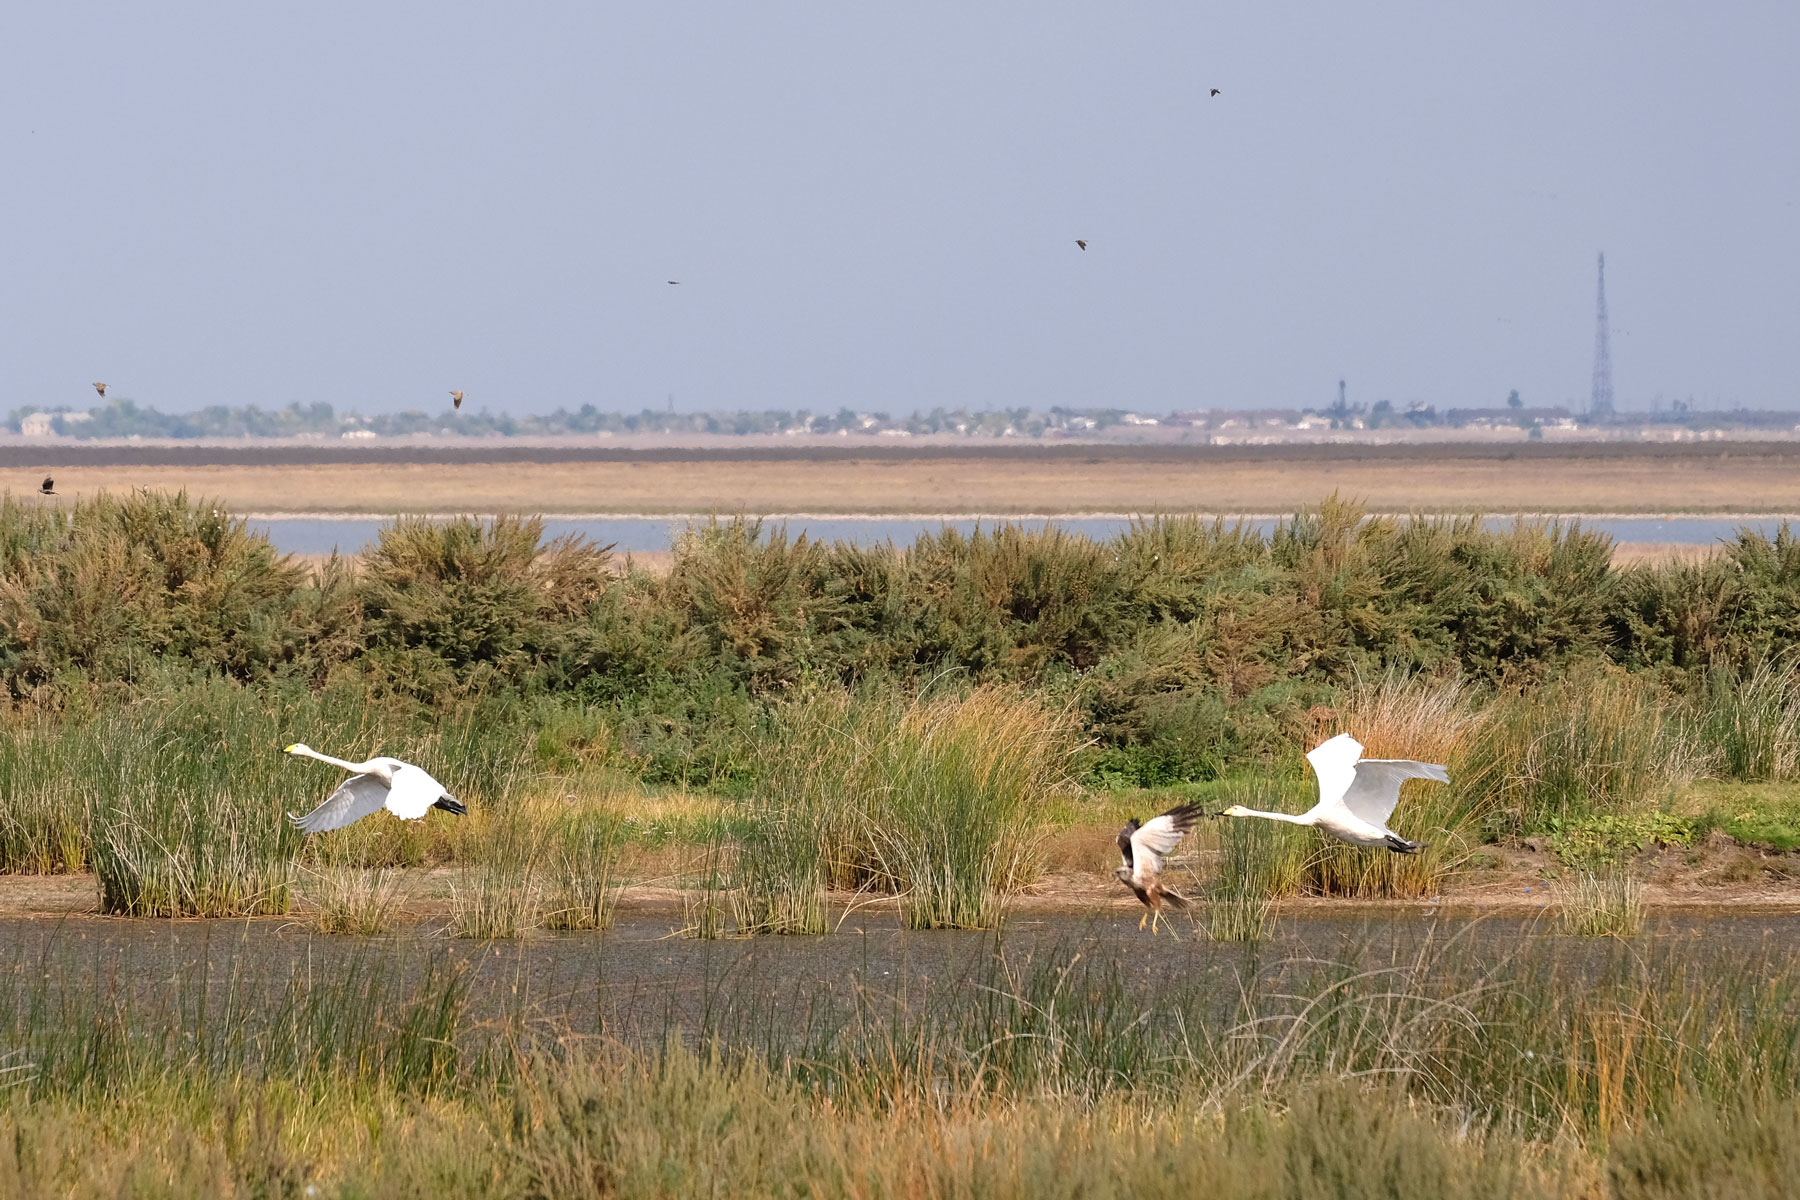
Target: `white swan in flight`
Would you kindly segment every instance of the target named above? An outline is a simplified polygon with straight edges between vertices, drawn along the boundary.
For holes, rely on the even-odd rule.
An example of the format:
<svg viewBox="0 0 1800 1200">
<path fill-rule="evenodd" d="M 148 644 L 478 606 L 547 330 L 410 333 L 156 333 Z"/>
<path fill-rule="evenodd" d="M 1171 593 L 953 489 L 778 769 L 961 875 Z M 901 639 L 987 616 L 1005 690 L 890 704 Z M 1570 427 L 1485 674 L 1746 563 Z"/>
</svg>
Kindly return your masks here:
<svg viewBox="0 0 1800 1200">
<path fill-rule="evenodd" d="M 1315 827 L 1353 846 L 1376 849 L 1385 848 L 1397 853 L 1414 854 L 1425 848 L 1427 843 L 1408 841 L 1386 827 L 1399 798 L 1401 786 L 1406 779 L 1421 778 L 1447 783 L 1449 779 L 1445 766 L 1409 760 L 1362 759 L 1363 745 L 1346 732 L 1329 739 L 1306 755 L 1319 781 L 1319 802 L 1306 813 L 1295 815 L 1232 806 L 1218 815 L 1233 817 L 1257 817 Z"/>
<path fill-rule="evenodd" d="M 1116 877 L 1132 890 L 1149 911 L 1140 922 L 1140 931 L 1148 919 L 1153 935 L 1165 904 L 1178 908 L 1188 907 L 1188 899 L 1162 883 L 1160 878 L 1165 859 L 1202 814 L 1194 805 L 1184 804 L 1153 818 L 1142 825 L 1133 817 L 1121 830 L 1117 839 L 1123 862 L 1115 871 Z"/>
<path fill-rule="evenodd" d="M 385 807 L 404 820 L 419 819 L 435 806 L 457 815 L 466 814 L 465 806 L 450 795 L 442 785 L 420 767 L 389 757 L 377 757 L 357 764 L 316 752 L 302 743 L 285 747 L 285 753 L 313 758 L 353 772 L 322 804 L 301 818 L 289 813 L 289 822 L 306 834 L 339 829 Z"/>
</svg>

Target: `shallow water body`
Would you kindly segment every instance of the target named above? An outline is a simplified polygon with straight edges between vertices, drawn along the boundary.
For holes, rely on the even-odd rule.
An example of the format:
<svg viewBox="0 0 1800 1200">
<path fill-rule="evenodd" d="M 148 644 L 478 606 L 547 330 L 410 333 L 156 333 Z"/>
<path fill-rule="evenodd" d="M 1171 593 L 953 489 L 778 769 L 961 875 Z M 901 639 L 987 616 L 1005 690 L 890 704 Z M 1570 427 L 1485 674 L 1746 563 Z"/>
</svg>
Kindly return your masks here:
<svg viewBox="0 0 1800 1200">
<path fill-rule="evenodd" d="M 916 518 L 818 518 L 794 516 L 767 518 L 765 528 L 785 527 L 790 536 L 867 545 L 889 541 L 909 545 L 921 534 L 950 527 L 967 534 L 979 526 L 991 528 L 997 520 L 924 520 Z M 1708 544 L 1735 537 L 1739 529 L 1747 527 L 1772 537 L 1782 522 L 1773 518 L 1738 520 L 1711 518 L 1569 518 L 1580 521 L 1583 528 L 1605 533 L 1618 542 Z M 354 518 L 305 517 L 255 520 L 252 527 L 266 533 L 277 549 L 285 553 L 324 554 L 337 550 L 350 554 L 373 542 L 385 521 Z M 688 520 L 659 518 L 599 518 L 579 520 L 545 520 L 545 535 L 551 538 L 576 533 L 621 552 L 666 552 Z M 1035 528 L 1047 523 L 1098 540 L 1110 540 L 1130 527 L 1130 520 L 1114 517 L 1066 517 L 1047 521 L 1022 519 L 1023 524 Z M 1279 524 L 1274 520 L 1250 520 L 1245 523 L 1265 537 Z M 1491 518 L 1486 524 L 1493 529 L 1510 528 L 1513 518 Z"/>
<path fill-rule="evenodd" d="M 481 943 L 445 938 L 436 923 L 373 939 L 321 936 L 296 923 L 270 921 L 8 920 L 0 925 L 0 1027 L 32 1006 L 53 1011 L 98 1001 L 135 1023 L 188 1025 L 235 1004 L 253 1010 L 294 990 L 354 978 L 403 998 L 450 971 L 462 978 L 472 1021 L 514 1020 L 562 1035 L 607 1033 L 649 1046 L 673 1033 L 705 1031 L 732 1040 L 798 1039 L 871 1013 L 906 1018 L 979 1009 L 1001 997 L 1104 993 L 1126 1014 L 1181 994 L 1191 1010 L 1229 1019 L 1247 983 L 1303 994 L 1349 972 L 1392 973 L 1398 978 L 1506 979 L 1507 986 L 1572 988 L 1628 968 L 1661 963 L 1701 974 L 1717 968 L 1755 975 L 1800 971 L 1800 912 L 1652 915 L 1643 934 L 1629 939 L 1562 936 L 1547 917 L 1348 913 L 1283 917 L 1259 947 L 1213 942 L 1184 919 L 1177 938 L 1138 931 L 1136 915 L 1110 910 L 1090 915 L 1021 915 L 999 932 L 904 931 L 884 915 L 852 915 L 831 936 L 701 940 L 673 936 L 670 915 L 628 915 L 606 934 L 541 934 L 505 942 Z"/>
</svg>

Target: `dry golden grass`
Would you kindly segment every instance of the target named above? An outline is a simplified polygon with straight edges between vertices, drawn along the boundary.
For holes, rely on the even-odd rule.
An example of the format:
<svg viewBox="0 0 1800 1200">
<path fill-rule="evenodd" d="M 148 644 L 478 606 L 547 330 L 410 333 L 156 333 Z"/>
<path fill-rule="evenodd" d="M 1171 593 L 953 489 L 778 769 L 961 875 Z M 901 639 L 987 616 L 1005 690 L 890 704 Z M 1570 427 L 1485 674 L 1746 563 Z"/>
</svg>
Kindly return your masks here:
<svg viewBox="0 0 1800 1200">
<path fill-rule="evenodd" d="M 1180 511 L 1285 513 L 1337 493 L 1362 500 L 1373 510 L 1610 512 L 1615 511 L 1800 511 L 1800 473 L 1779 457 L 1489 459 L 1233 462 L 908 459 L 812 462 L 770 461 L 388 464 L 375 471 L 360 465 L 63 468 L 56 471 L 65 502 L 100 489 L 183 488 L 240 512 L 741 512 L 982 513 Z"/>
</svg>

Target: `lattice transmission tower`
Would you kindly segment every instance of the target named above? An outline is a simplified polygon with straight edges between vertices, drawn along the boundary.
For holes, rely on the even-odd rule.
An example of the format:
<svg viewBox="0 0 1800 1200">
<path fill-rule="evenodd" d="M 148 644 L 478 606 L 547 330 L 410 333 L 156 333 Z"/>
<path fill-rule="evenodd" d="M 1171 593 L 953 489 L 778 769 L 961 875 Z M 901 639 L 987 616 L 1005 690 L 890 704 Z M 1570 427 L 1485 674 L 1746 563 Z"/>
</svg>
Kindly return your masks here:
<svg viewBox="0 0 1800 1200">
<path fill-rule="evenodd" d="M 1609 328 L 1605 289 L 1604 254 L 1600 253 L 1598 259 L 1598 279 L 1594 359 L 1589 413 L 1594 416 L 1611 416 L 1614 411 L 1614 395 L 1610 351 Z"/>
</svg>

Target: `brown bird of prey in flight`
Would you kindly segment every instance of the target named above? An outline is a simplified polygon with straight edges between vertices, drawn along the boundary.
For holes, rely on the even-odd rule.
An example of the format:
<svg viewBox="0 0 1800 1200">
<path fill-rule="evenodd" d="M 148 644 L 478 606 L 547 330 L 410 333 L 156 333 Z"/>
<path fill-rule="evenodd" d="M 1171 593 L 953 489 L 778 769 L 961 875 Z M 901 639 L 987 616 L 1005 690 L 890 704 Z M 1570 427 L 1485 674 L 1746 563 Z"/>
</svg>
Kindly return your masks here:
<svg viewBox="0 0 1800 1200">
<path fill-rule="evenodd" d="M 1154 935 L 1164 905 L 1185 909 L 1189 902 L 1186 897 L 1163 885 L 1161 878 L 1165 858 L 1191 829 L 1202 811 L 1192 804 L 1183 804 L 1160 815 L 1141 825 L 1134 817 L 1121 830 L 1116 840 L 1124 863 L 1114 871 L 1116 875 L 1150 911 L 1140 923 L 1141 930 L 1146 919 L 1152 921 L 1151 930 Z"/>
<path fill-rule="evenodd" d="M 453 408 L 459 409 L 464 397 L 463 391 L 453 390 L 449 393 L 453 399 Z"/>
<path fill-rule="evenodd" d="M 1210 96 L 1216 96 L 1221 94 L 1220 89 L 1216 88 L 1212 88 L 1210 91 Z"/>
<path fill-rule="evenodd" d="M 1079 248 L 1084 251 L 1087 249 L 1087 241 L 1077 238 L 1076 243 Z"/>
<path fill-rule="evenodd" d="M 107 383 L 95 381 L 92 385 L 100 396 L 104 398 L 108 387 Z"/>
<path fill-rule="evenodd" d="M 54 479 L 50 476 L 46 476 L 41 485 L 39 491 L 41 495 L 54 495 L 58 494 L 53 489 Z"/>
</svg>

